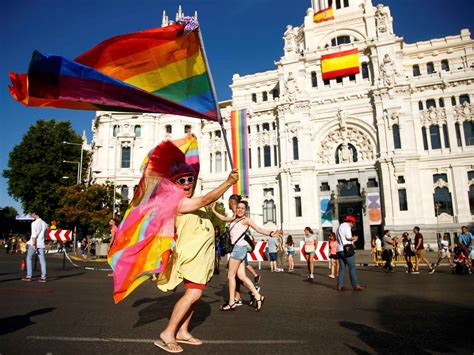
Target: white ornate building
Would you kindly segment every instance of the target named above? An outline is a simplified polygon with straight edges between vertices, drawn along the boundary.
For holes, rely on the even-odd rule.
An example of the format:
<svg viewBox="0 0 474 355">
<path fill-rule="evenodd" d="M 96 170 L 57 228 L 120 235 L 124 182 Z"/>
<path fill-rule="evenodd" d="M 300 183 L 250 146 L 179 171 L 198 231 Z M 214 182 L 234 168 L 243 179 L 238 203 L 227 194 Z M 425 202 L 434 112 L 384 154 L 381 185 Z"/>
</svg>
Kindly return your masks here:
<svg viewBox="0 0 474 355">
<path fill-rule="evenodd" d="M 394 234 L 411 230 L 417 224 L 427 239 L 434 240 L 436 233 L 458 232 L 460 226 L 474 222 L 474 108 L 473 104 L 474 64 L 473 41 L 467 28 L 457 35 L 409 44 L 393 32 L 393 21 L 389 8 L 382 5 L 373 6 L 371 0 L 315 0 L 312 8 L 308 9 L 303 24 L 297 27 L 289 25 L 283 35 L 284 44 L 283 55 L 275 64 L 275 70 L 243 76 L 233 75 L 232 100 L 220 103 L 227 135 L 230 142 L 230 112 L 234 109 L 248 108 L 249 153 L 251 157 L 249 198 L 252 219 L 267 228 L 282 227 L 287 235 L 301 236 L 305 226 L 309 226 L 322 237 L 335 228 L 346 214 L 357 216 L 357 232 L 361 237 L 359 247 L 369 248 L 371 236 L 382 233 L 382 229 L 394 230 Z M 188 118 L 165 115 L 97 112 L 93 125 L 93 149 L 92 178 L 97 182 L 114 181 L 130 199 L 140 176 L 139 167 L 144 156 L 152 147 L 164 139 L 181 137 L 190 128 L 200 140 L 201 168 L 199 189 L 205 193 L 224 180 L 230 169 L 225 147 L 218 124 Z M 323 81 L 321 74 L 321 55 L 355 48 L 359 50 L 360 74 Z M 331 3 L 334 10 L 335 20 L 317 24 L 313 22 L 313 14 Z M 169 21 L 164 13 L 163 26 Z"/>
</svg>

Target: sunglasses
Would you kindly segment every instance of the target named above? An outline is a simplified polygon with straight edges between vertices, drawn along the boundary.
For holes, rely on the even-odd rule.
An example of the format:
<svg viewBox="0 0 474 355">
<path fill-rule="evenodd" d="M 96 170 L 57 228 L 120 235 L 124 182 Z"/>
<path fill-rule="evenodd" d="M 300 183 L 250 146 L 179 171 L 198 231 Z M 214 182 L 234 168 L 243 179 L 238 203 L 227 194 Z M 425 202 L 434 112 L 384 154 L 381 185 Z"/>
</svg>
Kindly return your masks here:
<svg viewBox="0 0 474 355">
<path fill-rule="evenodd" d="M 194 182 L 194 176 L 189 176 L 187 177 L 181 177 L 176 180 L 176 182 L 180 185 L 185 185 L 186 183 L 186 182 L 190 184 Z"/>
</svg>

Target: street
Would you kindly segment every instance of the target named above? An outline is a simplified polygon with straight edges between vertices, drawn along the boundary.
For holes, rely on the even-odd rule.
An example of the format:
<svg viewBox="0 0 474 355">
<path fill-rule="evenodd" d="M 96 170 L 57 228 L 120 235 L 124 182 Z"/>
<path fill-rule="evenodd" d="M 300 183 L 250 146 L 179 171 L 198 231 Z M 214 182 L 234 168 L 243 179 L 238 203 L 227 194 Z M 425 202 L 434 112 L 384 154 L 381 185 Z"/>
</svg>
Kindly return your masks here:
<svg viewBox="0 0 474 355">
<path fill-rule="evenodd" d="M 314 283 L 306 282 L 305 266 L 299 262 L 294 273 L 271 273 L 265 263 L 261 274 L 262 293 L 266 298 L 262 311 L 258 312 L 245 304 L 234 312 L 222 312 L 218 309 L 227 297 L 225 265 L 221 263 L 221 272 L 212 279 L 196 309 L 191 328 L 194 336 L 204 340 L 202 347 L 183 345 L 184 353 L 197 354 L 243 353 L 248 354 L 306 354 L 447 353 L 472 354 L 474 350 L 474 338 L 471 333 L 474 310 L 473 298 L 474 286 L 472 275 L 453 275 L 447 266 L 438 269 L 434 275 L 428 275 L 425 267 L 419 275 L 407 275 L 404 267 L 397 267 L 396 272 L 388 274 L 373 266 L 358 267 L 358 278 L 368 288 L 361 292 L 347 291 L 338 293 L 335 289 L 335 280 L 328 278 L 326 264 L 317 264 Z M 62 271 L 62 257 L 48 255 L 48 283 L 38 283 L 38 270 L 32 283 L 22 282 L 20 270 L 21 256 L 1 253 L 0 258 L 0 354 L 142 354 L 165 353 L 152 344 L 166 324 L 172 309 L 181 292 L 165 294 L 157 290 L 153 283 L 147 282 L 138 287 L 124 302 L 114 306 L 112 296 L 112 278 L 107 276 L 108 272 L 74 268 L 68 263 Z M 94 268 L 107 267 L 102 263 L 87 263 Z M 346 287 L 351 286 L 346 275 Z"/>
</svg>

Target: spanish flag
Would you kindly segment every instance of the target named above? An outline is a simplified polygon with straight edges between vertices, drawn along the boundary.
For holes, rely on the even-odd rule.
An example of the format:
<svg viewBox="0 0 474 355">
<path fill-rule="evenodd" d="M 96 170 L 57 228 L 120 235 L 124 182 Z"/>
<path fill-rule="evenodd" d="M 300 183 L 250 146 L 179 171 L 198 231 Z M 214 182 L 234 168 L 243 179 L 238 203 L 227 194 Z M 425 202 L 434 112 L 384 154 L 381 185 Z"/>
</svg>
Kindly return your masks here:
<svg viewBox="0 0 474 355">
<path fill-rule="evenodd" d="M 321 56 L 322 76 L 323 80 L 354 74 L 360 73 L 359 64 L 358 48 L 349 50 L 325 55 Z"/>
<path fill-rule="evenodd" d="M 313 20 L 315 23 L 319 23 L 331 20 L 334 20 L 334 13 L 332 7 L 332 6 L 329 7 L 320 11 L 315 14 L 314 15 Z"/>
</svg>

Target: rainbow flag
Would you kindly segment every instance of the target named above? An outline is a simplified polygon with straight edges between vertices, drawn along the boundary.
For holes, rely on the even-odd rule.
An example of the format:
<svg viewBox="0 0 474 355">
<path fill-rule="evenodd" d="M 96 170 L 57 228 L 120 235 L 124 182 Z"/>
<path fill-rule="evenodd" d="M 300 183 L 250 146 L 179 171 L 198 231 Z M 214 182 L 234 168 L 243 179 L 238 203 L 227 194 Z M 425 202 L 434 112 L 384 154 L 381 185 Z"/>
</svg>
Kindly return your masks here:
<svg viewBox="0 0 474 355">
<path fill-rule="evenodd" d="M 12 85 L 9 90 L 16 100 L 28 106 L 58 107 L 76 109 L 126 111 L 167 113 L 218 121 L 216 103 L 212 93 L 209 75 L 200 41 L 198 23 L 192 18 L 187 17 L 168 27 L 153 29 L 117 36 L 109 39 L 71 61 L 58 56 L 42 55 L 35 51 L 27 76 L 19 74 L 11 73 Z M 47 86 L 42 88 L 43 79 Z"/>
<path fill-rule="evenodd" d="M 315 23 L 319 23 L 327 21 L 334 20 L 334 14 L 332 6 L 329 7 L 318 12 L 313 16 L 313 20 Z"/>
<path fill-rule="evenodd" d="M 117 231 L 115 239 L 108 253 L 108 261 L 114 271 L 114 300 L 116 304 L 126 297 L 142 283 L 151 277 L 153 273 L 160 273 L 165 270 L 175 245 L 175 228 L 174 224 L 177 207 L 184 196 L 182 191 L 166 178 L 170 167 L 175 161 L 186 162 L 194 168 L 197 174 L 199 170 L 199 160 L 197 140 L 193 136 L 189 136 L 175 143 L 167 141 L 160 144 L 149 153 L 142 166 L 143 170 L 142 176 L 131 202 Z"/>
<path fill-rule="evenodd" d="M 245 196 L 249 196 L 249 164 L 247 124 L 247 109 L 242 109 L 240 110 L 235 110 L 231 111 L 231 122 L 232 144 L 232 152 L 234 160 L 234 165 L 239 171 L 240 177 L 238 182 L 233 185 L 233 193 Z"/>
<path fill-rule="evenodd" d="M 323 80 L 359 73 L 359 60 L 358 49 L 357 48 L 353 49 L 344 51 L 321 56 L 322 76 Z"/>
</svg>

